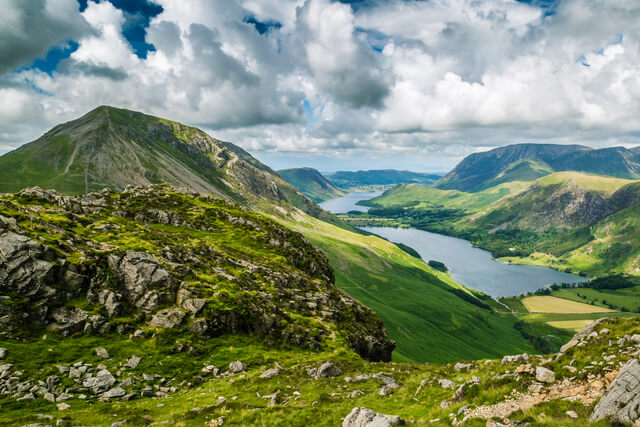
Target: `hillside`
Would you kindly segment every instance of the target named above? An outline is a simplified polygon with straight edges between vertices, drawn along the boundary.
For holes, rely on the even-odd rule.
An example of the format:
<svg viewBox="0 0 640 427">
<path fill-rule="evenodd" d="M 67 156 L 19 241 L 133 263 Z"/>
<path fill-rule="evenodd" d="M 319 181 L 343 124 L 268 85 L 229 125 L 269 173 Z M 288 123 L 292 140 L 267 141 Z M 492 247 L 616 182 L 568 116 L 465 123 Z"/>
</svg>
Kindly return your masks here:
<svg viewBox="0 0 640 427">
<path fill-rule="evenodd" d="M 406 183 L 431 184 L 438 180 L 442 176 L 435 174 L 421 173 L 408 171 L 392 170 L 370 170 L 364 171 L 339 171 L 327 176 L 328 180 L 341 189 L 369 189 L 385 187 Z"/>
<path fill-rule="evenodd" d="M 311 168 L 294 168 L 292 169 L 277 170 L 278 174 L 288 182 L 312 200 L 317 203 L 346 195 L 343 191 L 337 188 L 315 169 Z"/>
<path fill-rule="evenodd" d="M 638 402 L 636 390 L 640 367 L 634 355 L 640 327 L 638 319 L 603 319 L 586 326 L 557 353 L 548 355 L 514 355 L 495 360 L 474 360 L 448 364 L 422 365 L 369 363 L 340 352 L 313 352 L 297 348 L 269 347 L 246 338 L 227 339 L 217 338 L 204 343 L 211 352 L 207 354 L 188 352 L 165 355 L 160 350 L 176 344 L 162 334 L 157 336 L 115 337 L 107 344 L 85 338 L 59 340 L 54 336 L 29 342 L 14 342 L 0 337 L 0 342 L 7 350 L 0 370 L 5 374 L 0 383 L 25 387 L 42 378 L 42 385 L 34 393 L 24 391 L 0 397 L 0 423 L 7 426 L 42 425 L 90 425 L 127 427 L 160 423 L 185 426 L 324 425 L 362 426 L 358 419 L 378 419 L 378 425 L 462 425 L 474 427 L 508 425 L 583 426 L 604 427 L 625 421 L 633 409 L 615 402 Z M 92 394 L 76 394 L 86 383 L 111 387 L 98 398 Z M 138 385 L 142 384 L 142 391 L 120 395 Z M 184 367 L 200 370 L 197 374 L 181 373 Z M 45 360 L 52 366 L 41 369 Z M 57 394 L 63 387 L 71 392 Z"/>
<path fill-rule="evenodd" d="M 319 208 L 269 168 L 235 145 L 214 139 L 199 129 L 141 113 L 107 106 L 102 106 L 73 121 L 56 126 L 36 140 L 0 157 L 0 192 L 15 192 L 31 186 L 53 189 L 65 194 L 80 194 L 107 188 L 122 190 L 128 185 L 146 185 L 164 183 L 186 188 L 255 206 L 264 201 L 277 204 L 288 203 L 316 216 L 327 216 Z"/>
<path fill-rule="evenodd" d="M 0 282 L 2 322 L 5 336 L 28 336 L 40 328 L 56 329 L 63 337 L 79 334 L 131 333 L 137 329 L 152 331 L 158 328 L 173 329 L 187 339 L 204 339 L 229 334 L 248 333 L 263 337 L 270 343 L 287 343 L 313 349 L 347 344 L 362 356 L 374 360 L 390 360 L 393 343 L 388 340 L 376 315 L 335 288 L 333 273 L 324 254 L 313 247 L 300 235 L 260 216 L 215 198 L 182 192 L 166 186 L 130 187 L 122 194 L 106 190 L 81 197 L 60 196 L 52 190 L 26 189 L 16 195 L 0 197 Z"/>
<path fill-rule="evenodd" d="M 532 181 L 549 173 L 561 171 L 575 171 L 631 179 L 640 178 L 640 153 L 636 150 L 630 150 L 620 147 L 597 149 L 575 145 L 531 144 L 516 144 L 498 148 L 485 152 L 471 154 L 464 159 L 450 172 L 435 184 L 436 188 L 475 192 L 500 183 L 515 179 Z"/>
<path fill-rule="evenodd" d="M 637 188 L 634 181 L 573 172 L 559 172 L 541 178 L 524 191 L 490 206 L 485 213 L 474 217 L 475 223 L 488 230 L 496 230 L 512 228 L 535 231 L 546 231 L 550 229 L 569 229 L 591 225 L 611 214 L 627 207 L 640 199 L 640 194 L 627 200 L 630 188 Z M 629 185 L 633 187 L 624 188 Z"/>
</svg>

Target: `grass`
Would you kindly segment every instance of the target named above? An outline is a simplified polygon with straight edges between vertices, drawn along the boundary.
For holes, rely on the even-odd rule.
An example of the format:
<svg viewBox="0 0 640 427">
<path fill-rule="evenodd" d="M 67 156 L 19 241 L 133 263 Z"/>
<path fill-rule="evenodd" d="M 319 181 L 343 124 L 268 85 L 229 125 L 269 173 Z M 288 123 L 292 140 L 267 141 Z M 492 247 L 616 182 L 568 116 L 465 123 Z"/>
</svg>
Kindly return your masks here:
<svg viewBox="0 0 640 427">
<path fill-rule="evenodd" d="M 224 425 L 281 426 L 336 425 L 355 407 L 366 407 L 382 413 L 399 415 L 411 425 L 451 425 L 450 413 L 456 414 L 464 405 L 478 406 L 499 403 L 515 390 L 525 393 L 531 379 L 497 378 L 518 364 L 503 364 L 498 360 L 479 361 L 468 373 L 455 372 L 452 364 L 427 365 L 368 363 L 350 354 L 331 352 L 313 352 L 290 347 L 266 346 L 253 337 L 239 335 L 222 337 L 201 342 L 201 352 L 195 355 L 169 352 L 171 337 L 140 338 L 132 340 L 114 334 L 100 339 L 83 337 L 60 340 L 51 334 L 47 339 L 30 342 L 19 342 L 0 338 L 0 345 L 9 348 L 8 363 L 13 363 L 29 375 L 43 368 L 42 375 L 58 370 L 51 364 L 60 363 L 69 364 L 81 360 L 93 364 L 104 363 L 112 373 L 133 353 L 144 351 L 144 359 L 136 370 L 124 370 L 120 380 L 127 376 L 139 377 L 144 373 L 162 375 L 175 385 L 174 376 L 191 376 L 192 388 L 180 386 L 178 392 L 163 398 L 147 398 L 124 402 L 104 402 L 91 398 L 84 400 L 73 399 L 66 402 L 71 407 L 60 412 L 54 403 L 39 399 L 28 402 L 18 402 L 6 396 L 0 397 L 0 424 L 4 426 L 20 426 L 31 423 L 55 424 L 58 418 L 76 425 L 109 426 L 122 420 L 126 427 L 162 423 L 179 427 L 210 425 L 224 416 Z M 592 339 L 589 346 L 573 348 L 565 355 L 546 365 L 554 370 L 559 381 L 575 375 L 561 367 L 570 363 L 580 370 L 610 353 L 609 340 L 628 334 L 640 333 L 640 319 L 619 319 L 600 326 L 610 330 L 609 335 Z M 528 422 L 532 425 L 606 427 L 608 422 L 590 423 L 588 419 L 594 404 L 585 405 L 567 400 L 556 400 L 511 415 L 510 420 Z M 453 390 L 445 390 L 437 385 L 437 380 L 446 378 L 460 383 L 476 376 L 480 378 L 481 384 L 468 390 L 463 400 L 441 409 L 440 402 L 451 397 Z M 344 377 L 381 372 L 397 381 L 400 386 L 389 397 L 377 395 L 383 384 L 376 378 L 348 384 Z M 242 360 L 248 365 L 247 371 L 237 375 L 216 377 L 206 376 L 200 372 L 201 367 L 210 363 L 223 368 L 232 360 Z M 344 376 L 314 380 L 305 373 L 307 368 L 317 366 L 325 360 L 333 360 L 344 372 Z M 258 376 L 277 362 L 285 369 L 280 375 L 271 379 L 262 379 Z M 112 357 L 106 360 L 100 359 L 92 353 L 97 345 L 106 347 Z M 281 399 L 273 406 L 268 408 L 269 399 L 261 398 L 279 391 Z M 487 425 L 486 419 L 471 419 L 465 425 L 476 427 Z M 575 421 L 565 414 L 570 409 L 581 417 Z M 364 394 L 355 398 L 347 397 L 357 389 Z M 53 417 L 51 421 L 40 419 L 37 414 Z M 619 360 L 623 364 L 629 356 L 620 355 Z M 425 385 L 418 394 L 417 389 L 424 380 Z"/>
<path fill-rule="evenodd" d="M 382 319 L 390 337 L 396 341 L 394 361 L 421 362 L 440 362 L 487 357 L 496 357 L 500 355 L 536 351 L 513 326 L 515 319 L 509 314 L 499 314 L 472 304 L 455 295 L 452 291 L 465 292 L 473 299 L 473 293 L 452 280 L 449 275 L 429 268 L 425 262 L 409 255 L 392 243 L 372 235 L 367 236 L 339 228 L 302 215 L 288 225 L 303 233 L 312 243 L 325 251 L 335 272 L 337 286 L 379 314 Z"/>
<path fill-rule="evenodd" d="M 554 321 L 546 322 L 551 326 L 556 328 L 573 330 L 578 331 L 585 327 L 587 325 L 593 321 L 591 320 L 584 319 L 582 320 L 574 320 Z"/>
<path fill-rule="evenodd" d="M 602 307 L 595 306 L 552 296 L 531 296 L 523 299 L 522 303 L 530 313 L 578 313 L 582 314 L 591 313 L 605 313 L 614 312 L 614 310 Z"/>
<path fill-rule="evenodd" d="M 631 312 L 640 312 L 640 286 L 616 290 L 604 289 L 580 288 L 575 288 L 561 289 L 553 292 L 552 295 L 563 298 L 575 301 L 593 303 L 597 306 L 602 307 L 607 307 L 612 306 L 619 309 Z"/>
</svg>

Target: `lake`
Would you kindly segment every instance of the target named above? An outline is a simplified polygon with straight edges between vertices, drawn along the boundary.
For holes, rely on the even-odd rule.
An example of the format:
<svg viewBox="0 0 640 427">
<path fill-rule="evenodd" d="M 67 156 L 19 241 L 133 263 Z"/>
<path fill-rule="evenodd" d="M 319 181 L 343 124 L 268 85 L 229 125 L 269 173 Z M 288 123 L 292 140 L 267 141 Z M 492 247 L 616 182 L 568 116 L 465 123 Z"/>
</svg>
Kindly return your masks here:
<svg viewBox="0 0 640 427">
<path fill-rule="evenodd" d="M 367 212 L 369 208 L 365 206 L 360 206 L 356 204 L 359 201 L 364 200 L 368 200 L 381 195 L 384 191 L 374 191 L 372 192 L 352 192 L 345 196 L 323 202 L 318 205 L 324 209 L 333 213 L 345 213 L 352 211 Z"/>
<path fill-rule="evenodd" d="M 572 283 L 588 281 L 584 277 L 557 271 L 546 267 L 540 266 L 510 264 L 495 260 L 489 251 L 474 247 L 466 240 L 410 228 L 406 229 L 383 227 L 362 227 L 362 229 L 378 235 L 394 242 L 402 243 L 413 248 L 420 254 L 424 261 L 435 260 L 443 262 L 449 269 L 453 279 L 459 283 L 495 297 L 518 295 L 537 290 L 555 283 Z M 322 208 L 335 213 L 343 213 L 352 210 L 364 211 L 362 206 L 354 205 L 357 201 L 375 197 L 381 192 L 352 193 L 347 196 L 321 203 Z"/>
</svg>

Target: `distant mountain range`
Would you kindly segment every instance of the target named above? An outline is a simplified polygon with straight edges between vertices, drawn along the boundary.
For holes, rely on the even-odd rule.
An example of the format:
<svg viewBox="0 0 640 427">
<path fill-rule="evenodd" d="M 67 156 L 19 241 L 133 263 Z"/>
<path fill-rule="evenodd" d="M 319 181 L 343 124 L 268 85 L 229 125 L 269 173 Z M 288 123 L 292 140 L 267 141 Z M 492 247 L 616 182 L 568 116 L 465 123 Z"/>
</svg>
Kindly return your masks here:
<svg viewBox="0 0 640 427">
<path fill-rule="evenodd" d="M 442 189 L 452 189 L 469 192 L 480 191 L 503 182 L 522 180 L 529 181 L 554 172 L 563 171 L 576 171 L 621 178 L 634 179 L 640 178 L 640 148 L 628 149 L 620 147 L 597 149 L 576 145 L 530 144 L 517 144 L 498 148 L 485 152 L 471 154 L 461 161 L 455 168 L 436 183 L 435 187 Z"/>
<path fill-rule="evenodd" d="M 277 170 L 278 174 L 288 182 L 295 187 L 312 200 L 317 203 L 327 200 L 343 196 L 346 194 L 343 191 L 337 188 L 320 173 L 316 170 L 312 168 L 293 168 L 291 169 Z"/>
<path fill-rule="evenodd" d="M 441 175 L 389 169 L 385 170 L 338 171 L 325 177 L 337 187 L 344 189 L 351 189 L 359 187 L 380 186 L 388 186 L 406 183 L 431 184 L 441 178 Z"/>
</svg>

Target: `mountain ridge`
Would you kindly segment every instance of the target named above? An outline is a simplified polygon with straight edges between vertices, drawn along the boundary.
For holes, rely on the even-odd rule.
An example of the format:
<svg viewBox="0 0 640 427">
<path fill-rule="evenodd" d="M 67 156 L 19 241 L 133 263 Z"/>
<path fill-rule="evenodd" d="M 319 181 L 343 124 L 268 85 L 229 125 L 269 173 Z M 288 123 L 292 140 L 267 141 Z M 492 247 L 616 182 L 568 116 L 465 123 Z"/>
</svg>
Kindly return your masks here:
<svg viewBox="0 0 640 427">
<path fill-rule="evenodd" d="M 316 203 L 339 197 L 344 196 L 344 192 L 336 187 L 319 172 L 315 169 L 307 167 L 301 168 L 294 168 L 278 170 L 277 173 L 288 182 Z"/>
<path fill-rule="evenodd" d="M 495 179 L 518 161 L 528 160 L 538 162 L 540 167 L 548 169 L 548 173 L 564 171 L 576 171 L 631 179 L 640 178 L 640 150 L 621 147 L 616 147 L 597 149 L 579 145 L 537 144 L 515 144 L 497 148 L 484 152 L 474 153 L 466 157 L 453 168 L 450 172 L 433 185 L 441 189 L 453 189 L 469 192 L 479 191 L 491 185 L 491 181 Z"/>
<path fill-rule="evenodd" d="M 100 106 L 79 118 L 56 126 L 39 138 L 0 157 L 0 192 L 13 192 L 36 185 L 69 194 L 80 194 L 107 188 L 122 190 L 128 185 L 146 185 L 166 183 L 257 206 L 262 199 L 277 204 L 283 203 L 293 205 L 312 215 L 326 218 L 327 214 L 268 167 L 234 144 L 215 139 L 200 129 L 142 113 L 108 106 Z"/>
</svg>

